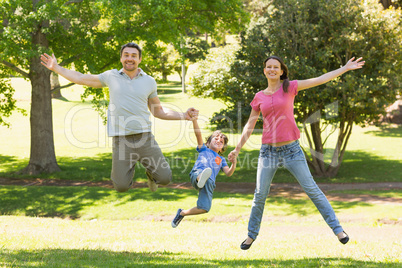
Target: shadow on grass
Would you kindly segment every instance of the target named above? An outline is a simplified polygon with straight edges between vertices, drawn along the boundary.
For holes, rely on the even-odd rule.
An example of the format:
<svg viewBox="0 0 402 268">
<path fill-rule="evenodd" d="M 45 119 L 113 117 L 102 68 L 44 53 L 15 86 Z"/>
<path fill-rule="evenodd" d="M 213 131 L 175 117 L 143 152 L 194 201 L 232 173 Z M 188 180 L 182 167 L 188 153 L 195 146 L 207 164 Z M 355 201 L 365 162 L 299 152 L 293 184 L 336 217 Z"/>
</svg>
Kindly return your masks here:
<svg viewBox="0 0 402 268">
<path fill-rule="evenodd" d="M 28 159 L 20 159 L 12 156 L 0 155 L 1 167 L 0 176 L 5 177 L 53 179 L 89 181 L 106 181 L 110 180 L 110 175 L 112 159 L 112 153 L 97 154 L 93 157 L 58 157 L 58 163 L 62 171 L 51 174 L 44 174 L 33 176 L 23 175 L 16 175 L 16 173 L 28 164 Z M 376 182 L 396 182 L 401 181 L 402 175 L 402 161 L 395 160 L 391 160 L 363 151 L 347 151 L 338 174 L 335 178 L 314 178 L 319 183 L 353 183 Z M 217 176 L 217 181 L 222 182 L 246 182 L 255 183 L 259 151 L 255 150 L 248 151 L 244 149 L 239 156 L 237 162 L 237 167 L 235 173 L 230 177 L 225 176 L 222 172 Z M 189 174 L 198 156 L 194 148 L 189 148 L 163 154 L 173 171 L 173 182 L 180 183 L 189 181 Z M 277 172 L 272 183 L 297 183 L 296 179 L 285 169 L 281 168 Z M 145 169 L 141 164 L 137 164 L 134 181 L 146 181 Z M 229 152 L 234 148 L 230 146 L 225 153 L 226 160 Z"/>
<path fill-rule="evenodd" d="M 158 94 L 162 95 L 167 94 L 175 94 L 180 93 L 182 92 L 181 87 L 181 82 L 170 82 L 166 84 L 158 84 L 157 91 L 158 89 Z"/>
<path fill-rule="evenodd" d="M 209 259 L 203 259 L 184 256 L 180 253 L 174 253 L 166 251 L 146 252 L 117 252 L 105 250 L 77 249 L 55 249 L 33 250 L 7 250 L 3 249 L 0 253 L 0 257 L 4 266 L 9 267 L 102 267 L 195 267 L 330 267 L 399 267 L 400 263 L 387 261 L 386 263 L 370 261 L 363 261 L 350 258 L 309 258 L 284 260 L 278 259 L 245 259 L 241 260 Z"/>
<path fill-rule="evenodd" d="M 165 188 L 161 188 L 156 192 L 150 192 L 148 188 L 136 188 L 124 193 L 119 193 L 113 189 L 97 187 L 85 187 L 29 186 L 25 187 L 17 186 L 0 186 L 0 215 L 13 215 L 39 217 L 55 217 L 76 219 L 84 216 L 83 213 L 89 209 L 106 206 L 111 203 L 116 208 L 120 206 L 129 205 L 133 210 L 138 206 L 143 206 L 142 202 L 137 203 L 137 201 L 166 202 L 180 201 L 190 197 L 196 200 L 197 194 L 195 190 L 188 190 Z M 281 197 L 271 197 L 267 199 L 267 206 L 281 206 L 286 205 L 287 215 L 292 215 L 305 216 L 315 211 L 315 208 L 309 199 L 293 199 Z M 216 192 L 213 199 L 246 199 L 250 201 L 244 206 L 247 207 L 252 204 L 253 194 L 239 194 Z M 332 202 L 334 209 L 345 209 L 352 208 L 356 206 L 372 206 L 371 204 L 358 202 Z"/>
<path fill-rule="evenodd" d="M 399 125 L 395 127 L 392 127 L 388 125 L 384 125 L 386 126 L 379 126 L 379 128 L 378 130 L 368 131 L 364 133 L 366 134 L 370 134 L 381 137 L 402 137 L 402 125 Z"/>
<path fill-rule="evenodd" d="M 402 160 L 392 160 L 362 151 L 347 151 L 344 156 L 344 160 L 338 173 L 337 176 L 329 181 L 323 180 L 319 182 L 355 183 L 376 182 L 400 182 L 402 178 Z"/>
<path fill-rule="evenodd" d="M 17 173 L 28 165 L 29 159 L 22 159 L 11 156 L 0 155 L 1 168 L 0 173 L 0 177 L 25 178 L 57 179 L 66 180 L 89 181 L 106 181 L 110 180 L 110 175 L 112 159 L 112 153 L 106 153 L 104 154 L 99 154 L 93 157 L 57 157 L 57 161 L 61 171 L 56 173 L 35 175 L 28 175 L 26 174 L 22 175 Z"/>
<path fill-rule="evenodd" d="M 94 203 L 110 195 L 110 190 L 102 189 L 97 189 L 85 187 L 40 187 L 2 186 L 0 189 L 1 194 L 0 199 L 1 206 L 0 211 L 0 215 L 18 215 L 46 217 L 76 218 L 80 217 L 80 211 L 85 207 L 94 205 Z"/>
<path fill-rule="evenodd" d="M 0 153 L 0 163 L 5 164 L 11 163 L 15 163 L 18 162 L 18 158 L 14 156 L 1 155 Z"/>
</svg>

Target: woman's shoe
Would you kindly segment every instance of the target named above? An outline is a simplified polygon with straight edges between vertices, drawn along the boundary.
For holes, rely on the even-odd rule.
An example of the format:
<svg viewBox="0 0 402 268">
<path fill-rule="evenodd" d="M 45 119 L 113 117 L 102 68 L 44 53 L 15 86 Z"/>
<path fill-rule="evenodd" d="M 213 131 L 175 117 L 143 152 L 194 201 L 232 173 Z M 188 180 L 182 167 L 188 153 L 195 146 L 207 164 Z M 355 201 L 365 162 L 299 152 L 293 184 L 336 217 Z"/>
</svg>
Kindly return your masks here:
<svg viewBox="0 0 402 268">
<path fill-rule="evenodd" d="M 241 243 L 240 248 L 243 250 L 248 250 L 251 246 L 253 244 L 254 240 L 249 244 L 245 244 L 245 243 L 247 239 L 245 240 Z"/>
<path fill-rule="evenodd" d="M 349 236 L 346 234 L 347 233 L 343 231 L 343 232 L 346 236 L 338 240 L 343 244 L 349 243 L 348 242 L 349 240 Z"/>
</svg>

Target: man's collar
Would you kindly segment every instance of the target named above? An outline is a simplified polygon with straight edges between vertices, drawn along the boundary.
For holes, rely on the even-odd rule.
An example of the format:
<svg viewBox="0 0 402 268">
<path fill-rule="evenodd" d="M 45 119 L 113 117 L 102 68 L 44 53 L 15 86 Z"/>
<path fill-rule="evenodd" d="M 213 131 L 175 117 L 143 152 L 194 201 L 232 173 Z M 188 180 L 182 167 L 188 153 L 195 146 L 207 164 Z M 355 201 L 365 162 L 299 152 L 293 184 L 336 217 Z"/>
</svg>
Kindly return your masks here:
<svg viewBox="0 0 402 268">
<path fill-rule="evenodd" d="M 146 75 L 146 73 L 140 68 L 138 68 L 139 72 L 137 76 L 137 77 L 140 76 Z M 123 67 L 122 69 L 121 69 L 118 71 L 120 75 L 121 73 L 121 75 L 126 74 L 127 75 L 124 71 Z"/>
</svg>

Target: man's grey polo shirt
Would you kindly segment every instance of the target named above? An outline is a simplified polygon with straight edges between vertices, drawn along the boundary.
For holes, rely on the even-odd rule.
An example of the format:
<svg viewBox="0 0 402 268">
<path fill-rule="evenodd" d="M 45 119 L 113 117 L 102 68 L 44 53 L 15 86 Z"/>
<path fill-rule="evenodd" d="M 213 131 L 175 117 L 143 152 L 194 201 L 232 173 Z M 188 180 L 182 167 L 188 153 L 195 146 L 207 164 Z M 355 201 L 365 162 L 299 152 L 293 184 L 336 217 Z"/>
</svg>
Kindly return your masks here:
<svg viewBox="0 0 402 268">
<path fill-rule="evenodd" d="M 142 133 L 145 132 L 151 132 L 150 112 L 148 108 L 148 99 L 157 96 L 157 85 L 155 79 L 144 72 L 140 69 L 140 73 L 132 79 L 121 70 L 112 69 L 99 75 L 99 79 L 103 86 L 109 88 L 109 94 L 110 100 L 107 114 L 108 118 L 107 122 L 108 136 L 122 136 Z"/>
</svg>

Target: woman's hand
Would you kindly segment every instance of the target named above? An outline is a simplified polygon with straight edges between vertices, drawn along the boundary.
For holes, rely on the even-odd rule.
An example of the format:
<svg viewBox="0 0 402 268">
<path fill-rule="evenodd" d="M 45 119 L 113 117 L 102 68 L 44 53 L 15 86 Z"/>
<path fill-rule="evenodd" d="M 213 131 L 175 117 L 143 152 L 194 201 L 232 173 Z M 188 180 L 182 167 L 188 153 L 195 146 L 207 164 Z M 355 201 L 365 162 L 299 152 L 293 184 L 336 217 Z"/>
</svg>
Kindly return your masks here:
<svg viewBox="0 0 402 268">
<path fill-rule="evenodd" d="M 365 63 L 365 61 L 361 61 L 362 59 L 362 57 L 361 57 L 354 61 L 355 57 L 352 57 L 345 65 L 345 67 L 348 71 L 351 70 L 359 69 L 363 67 Z"/>
<path fill-rule="evenodd" d="M 233 163 L 234 162 L 236 162 L 237 157 L 239 153 L 237 150 L 233 150 L 233 151 L 229 153 L 228 157 L 229 161 Z"/>
</svg>

